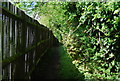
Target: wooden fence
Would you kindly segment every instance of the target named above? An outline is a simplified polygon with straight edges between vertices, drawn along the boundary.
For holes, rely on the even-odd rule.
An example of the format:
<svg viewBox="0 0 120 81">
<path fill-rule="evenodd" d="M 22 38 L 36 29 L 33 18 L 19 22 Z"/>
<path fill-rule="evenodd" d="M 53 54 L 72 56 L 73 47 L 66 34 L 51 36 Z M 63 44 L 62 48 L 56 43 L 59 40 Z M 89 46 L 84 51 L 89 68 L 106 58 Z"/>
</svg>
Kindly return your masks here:
<svg viewBox="0 0 120 81">
<path fill-rule="evenodd" d="M 2 2 L 2 6 L 0 7 L 2 10 L 2 26 L 1 30 L 2 33 L 1 38 L 2 36 L 1 44 L 2 50 L 1 48 L 2 54 L 2 78 L 7 80 L 12 79 L 14 81 L 13 79 L 29 79 L 31 78 L 30 75 L 35 68 L 35 67 L 40 60 L 40 59 L 44 54 L 47 50 L 48 49 L 53 45 L 56 39 L 55 38 L 50 30 L 44 26 L 38 23 L 38 22 L 27 15 L 22 11 L 8 2 Z"/>
</svg>

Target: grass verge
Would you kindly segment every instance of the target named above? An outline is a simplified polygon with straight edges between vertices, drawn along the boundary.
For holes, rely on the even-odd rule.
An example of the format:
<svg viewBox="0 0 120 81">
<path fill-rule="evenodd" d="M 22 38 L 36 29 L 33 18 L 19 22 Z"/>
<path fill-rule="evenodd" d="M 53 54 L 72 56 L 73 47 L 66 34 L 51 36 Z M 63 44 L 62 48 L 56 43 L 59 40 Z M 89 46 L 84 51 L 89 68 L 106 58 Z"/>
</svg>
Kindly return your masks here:
<svg viewBox="0 0 120 81">
<path fill-rule="evenodd" d="M 75 66 L 75 65 L 72 64 L 72 60 L 68 55 L 64 49 L 63 45 L 62 47 L 61 45 L 59 48 L 60 56 L 60 58 L 59 63 L 60 61 L 60 66 L 59 75 L 60 79 L 75 79 L 75 81 L 84 81 L 84 75 L 79 72 Z"/>
</svg>

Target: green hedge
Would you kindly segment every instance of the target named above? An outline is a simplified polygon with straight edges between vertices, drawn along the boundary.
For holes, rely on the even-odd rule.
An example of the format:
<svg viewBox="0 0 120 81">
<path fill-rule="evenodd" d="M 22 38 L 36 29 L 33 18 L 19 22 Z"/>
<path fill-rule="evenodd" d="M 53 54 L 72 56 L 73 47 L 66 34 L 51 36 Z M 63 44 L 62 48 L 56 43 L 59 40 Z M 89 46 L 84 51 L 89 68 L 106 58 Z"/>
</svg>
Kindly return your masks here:
<svg viewBox="0 0 120 81">
<path fill-rule="evenodd" d="M 83 72 L 88 79 L 116 79 L 120 78 L 120 2 L 82 2 L 78 3 L 68 3 L 67 11 L 66 14 L 70 14 L 70 15 L 72 19 L 70 20 L 72 23 L 73 24 L 76 19 L 78 21 L 76 26 L 77 30 L 70 35 L 70 36 L 65 39 L 69 42 L 66 42 L 64 43 L 70 55 L 74 60 L 73 62 L 79 70 Z"/>
</svg>

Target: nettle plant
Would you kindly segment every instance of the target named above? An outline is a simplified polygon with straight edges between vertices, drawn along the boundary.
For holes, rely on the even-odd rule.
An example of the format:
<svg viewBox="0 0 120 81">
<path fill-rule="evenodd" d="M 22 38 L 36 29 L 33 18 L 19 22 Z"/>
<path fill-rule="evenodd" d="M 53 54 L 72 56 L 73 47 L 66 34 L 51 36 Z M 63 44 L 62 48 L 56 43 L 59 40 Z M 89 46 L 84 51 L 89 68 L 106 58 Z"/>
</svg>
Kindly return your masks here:
<svg viewBox="0 0 120 81">
<path fill-rule="evenodd" d="M 66 45 L 67 50 L 70 55 L 74 60 L 73 62 L 79 70 L 79 71 L 84 73 L 87 79 L 119 79 L 120 77 L 120 2 L 82 2 L 78 3 L 73 3 L 76 5 L 72 5 L 76 8 L 76 11 L 72 12 L 70 12 L 76 14 L 79 24 L 80 22 L 79 27 L 71 36 L 69 40 L 66 44 L 65 47 Z M 71 16 L 73 16 L 72 14 Z M 75 17 L 74 18 L 75 20 Z"/>
</svg>

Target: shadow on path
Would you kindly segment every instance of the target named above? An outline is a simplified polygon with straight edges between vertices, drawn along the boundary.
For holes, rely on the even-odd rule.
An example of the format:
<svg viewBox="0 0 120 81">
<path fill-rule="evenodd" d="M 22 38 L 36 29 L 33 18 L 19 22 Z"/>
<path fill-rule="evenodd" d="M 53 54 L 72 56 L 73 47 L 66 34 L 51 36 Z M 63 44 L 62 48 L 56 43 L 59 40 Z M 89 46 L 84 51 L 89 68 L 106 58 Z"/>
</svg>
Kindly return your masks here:
<svg viewBox="0 0 120 81">
<path fill-rule="evenodd" d="M 42 81 L 45 79 L 52 80 L 54 79 L 56 81 L 69 81 L 71 79 L 75 79 L 71 81 L 83 81 L 84 76 L 78 71 L 72 63 L 72 59 L 70 59 L 62 46 L 55 46 L 53 47 L 49 50 L 48 51 L 42 58 L 40 62 L 38 64 L 35 70 L 32 74 L 31 76 L 32 80 L 36 80 L 34 79 Z"/>
<path fill-rule="evenodd" d="M 32 79 L 58 79 L 59 64 L 59 49 L 58 51 L 59 47 L 58 46 L 54 46 L 56 47 L 53 47 L 43 56 L 41 60 L 38 64 L 37 68 L 35 70 L 32 75 Z"/>
</svg>

